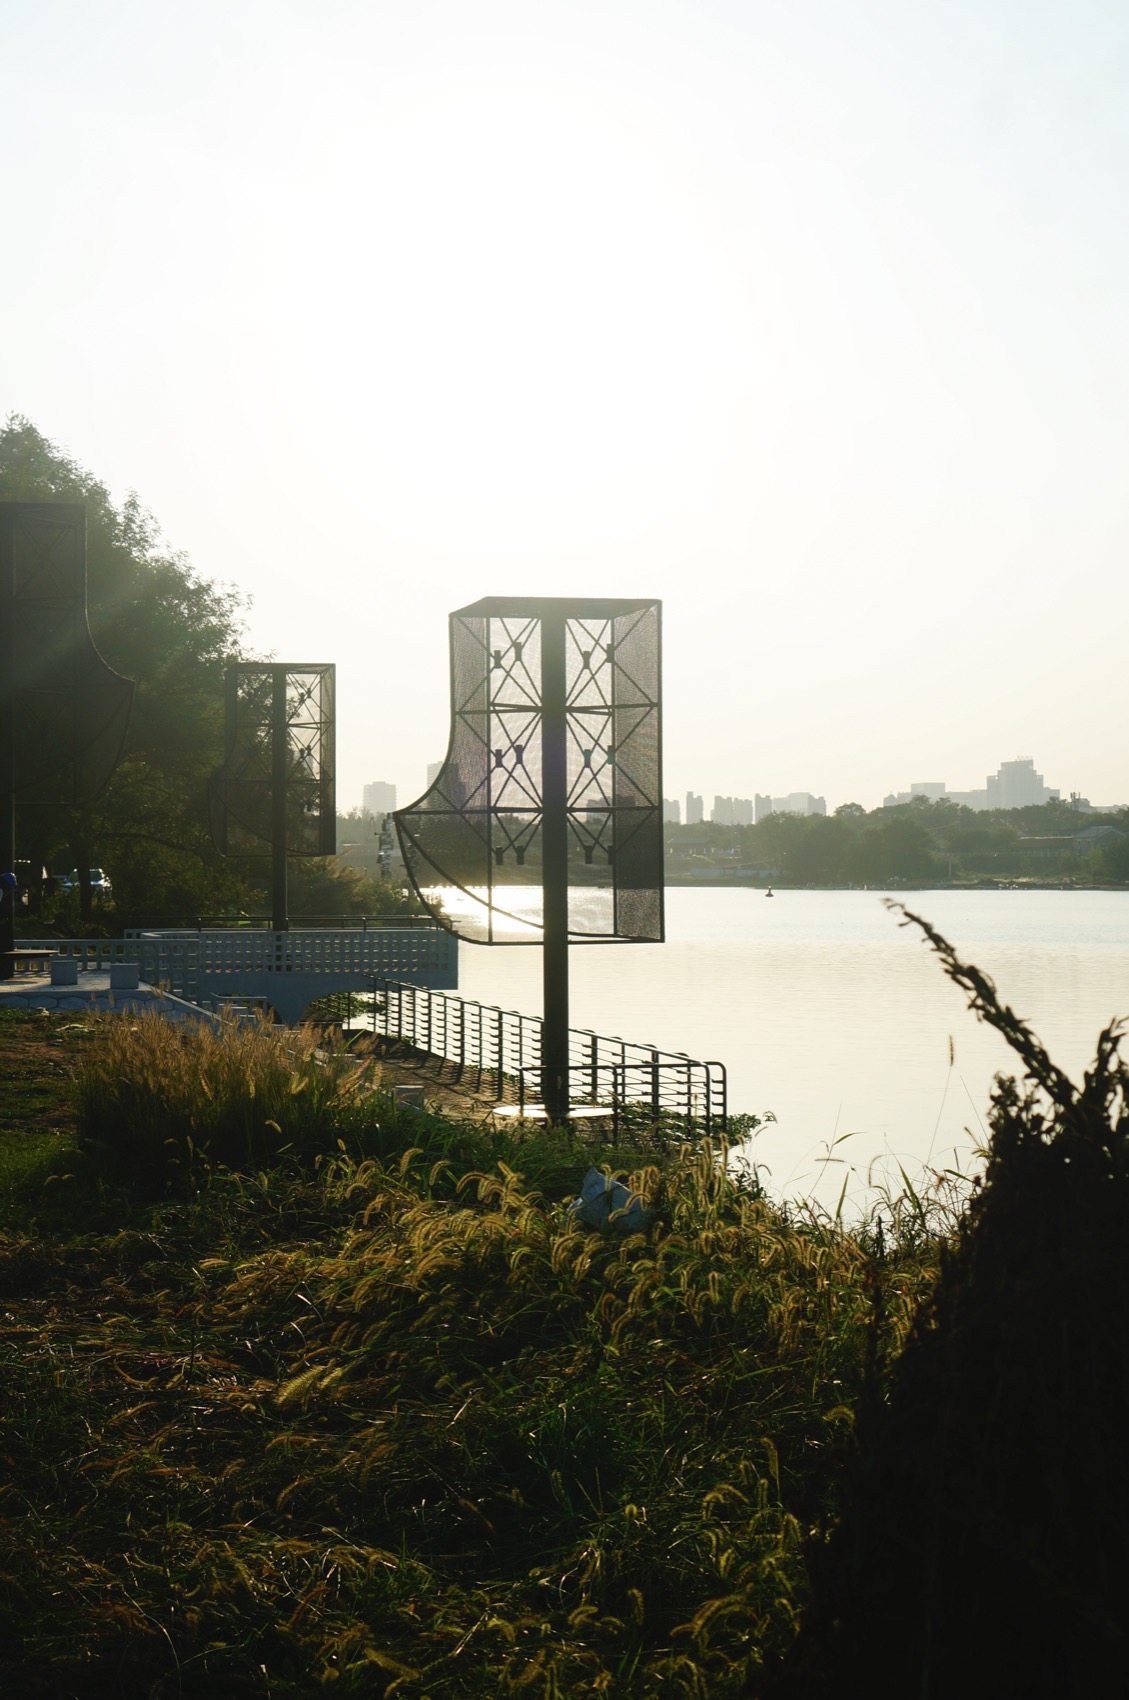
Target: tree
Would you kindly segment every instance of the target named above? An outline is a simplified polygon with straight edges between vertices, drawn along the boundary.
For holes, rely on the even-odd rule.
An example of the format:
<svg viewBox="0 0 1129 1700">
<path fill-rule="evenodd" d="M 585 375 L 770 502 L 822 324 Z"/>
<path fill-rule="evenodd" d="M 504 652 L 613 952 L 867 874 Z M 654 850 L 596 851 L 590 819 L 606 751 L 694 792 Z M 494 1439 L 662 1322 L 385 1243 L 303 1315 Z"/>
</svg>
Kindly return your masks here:
<svg viewBox="0 0 1129 1700">
<path fill-rule="evenodd" d="M 937 876 L 938 865 L 929 828 L 921 819 L 908 814 L 870 817 L 857 840 L 851 860 L 853 877 L 863 883 L 884 883 L 892 879 L 923 880 Z"/>
<path fill-rule="evenodd" d="M 87 517 L 88 615 L 94 641 L 111 666 L 136 682 L 134 709 L 123 758 L 104 796 L 87 809 L 21 810 L 21 835 L 35 861 L 67 861 L 82 877 L 84 918 L 90 920 L 89 866 L 102 861 L 111 867 L 118 907 L 127 911 L 227 907 L 240 896 L 244 881 L 212 849 L 207 823 L 206 778 L 223 757 L 223 668 L 242 638 L 239 594 L 197 576 L 183 556 L 167 549 L 155 521 L 131 494 L 119 510 L 99 480 L 54 447 L 28 420 L 13 415 L 0 433 L 0 500 L 83 501 Z"/>
<path fill-rule="evenodd" d="M 1116 818 L 1118 829 L 1123 833 L 1121 837 L 1100 845 L 1091 855 L 1091 866 L 1099 879 L 1121 882 L 1129 882 L 1129 818 L 1123 815 Z"/>
<path fill-rule="evenodd" d="M 348 865 L 333 857 L 295 860 L 290 871 L 290 896 L 292 913 L 299 916 L 350 917 L 426 913 L 416 897 L 359 867 Z"/>
<path fill-rule="evenodd" d="M 789 879 L 801 884 L 830 884 L 844 880 L 857 833 L 855 817 L 839 815 L 833 818 L 785 813 L 773 813 L 763 819 L 754 830 L 758 852 L 767 864 L 780 869 Z"/>
</svg>

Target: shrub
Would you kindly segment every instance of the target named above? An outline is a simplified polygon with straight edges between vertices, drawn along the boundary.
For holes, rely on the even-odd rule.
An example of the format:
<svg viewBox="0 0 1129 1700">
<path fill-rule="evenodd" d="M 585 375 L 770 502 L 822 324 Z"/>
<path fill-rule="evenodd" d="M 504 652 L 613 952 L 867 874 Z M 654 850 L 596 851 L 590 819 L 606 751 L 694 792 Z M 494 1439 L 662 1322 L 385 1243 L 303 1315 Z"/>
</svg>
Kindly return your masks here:
<svg viewBox="0 0 1129 1700">
<path fill-rule="evenodd" d="M 843 1517 L 824 1548 L 812 1547 L 814 1599 L 786 1673 L 772 1693 L 780 1700 L 869 1692 L 875 1685 L 875 1626 L 881 1624 L 881 1683 L 897 1695 L 1010 1694 L 1030 1700 L 1074 1700 L 1124 1691 L 1129 1644 L 1124 1606 L 1129 1583 L 1129 1475 L 1123 1419 L 1129 1399 L 1129 1266 L 1124 1249 L 1129 1209 L 1129 1068 L 1119 1054 L 1121 1027 L 1115 1022 L 1099 1036 L 1096 1059 L 1080 1090 L 1064 1075 L 979 970 L 962 963 L 942 937 L 909 912 L 979 1016 L 1003 1035 L 1022 1062 L 1029 1089 L 999 1078 L 991 1112 L 991 1140 L 984 1182 L 946 1253 L 935 1288 L 918 1309 L 905 1349 L 888 1369 L 878 1356 L 860 1406 L 857 1462 L 845 1485 Z"/>
</svg>

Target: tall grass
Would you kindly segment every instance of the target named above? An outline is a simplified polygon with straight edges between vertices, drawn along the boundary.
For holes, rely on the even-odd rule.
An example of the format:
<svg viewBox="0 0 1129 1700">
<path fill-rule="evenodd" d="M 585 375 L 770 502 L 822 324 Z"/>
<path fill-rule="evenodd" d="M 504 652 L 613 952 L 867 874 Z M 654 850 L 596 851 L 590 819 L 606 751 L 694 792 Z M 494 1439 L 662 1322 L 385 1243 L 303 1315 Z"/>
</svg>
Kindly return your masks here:
<svg viewBox="0 0 1129 1700">
<path fill-rule="evenodd" d="M 304 1108 L 300 1057 L 275 1051 L 272 1035 L 231 1029 L 201 1038 L 125 1023 L 95 1042 L 84 1085 L 88 1132 L 129 1122 L 118 1156 L 164 1140 L 174 1175 L 207 1149 L 188 1196 L 164 1194 L 120 1231 L 55 1238 L 32 1262 L 14 1238 L 0 1264 L 6 1326 L 0 1333 L 0 1685 L 36 1671 L 40 1694 L 312 1696 L 330 1685 L 341 1695 L 734 1695 L 756 1687 L 789 1646 L 807 1593 L 806 1532 L 836 1505 L 838 1465 L 878 1328 L 883 1350 L 896 1351 L 915 1295 L 931 1280 L 929 1259 L 876 1258 L 838 1223 L 789 1220 L 728 1168 L 724 1147 L 701 1145 L 622 1172 L 657 1211 L 648 1232 L 609 1242 L 567 1213 L 594 1149 L 544 1133 L 526 1141 L 397 1111 L 382 1095 L 339 1091 L 327 1123 L 287 1121 L 278 1106 Z M 257 1170 L 244 1155 L 323 1138 L 314 1160 Z M 227 1090 L 239 1133 L 223 1142 L 212 1118 Z"/>
<path fill-rule="evenodd" d="M 321 1051 L 311 1029 L 292 1032 L 272 1026 L 266 1018 L 214 1026 L 201 1022 L 172 1023 L 152 1012 L 101 1023 L 100 1041 L 78 1079 L 78 1109 L 81 1132 L 146 1184 L 164 1183 L 199 1162 L 254 1169 L 272 1167 L 285 1152 L 301 1155 L 331 1148 L 338 1125 L 367 1080 L 343 1054 Z"/>
</svg>

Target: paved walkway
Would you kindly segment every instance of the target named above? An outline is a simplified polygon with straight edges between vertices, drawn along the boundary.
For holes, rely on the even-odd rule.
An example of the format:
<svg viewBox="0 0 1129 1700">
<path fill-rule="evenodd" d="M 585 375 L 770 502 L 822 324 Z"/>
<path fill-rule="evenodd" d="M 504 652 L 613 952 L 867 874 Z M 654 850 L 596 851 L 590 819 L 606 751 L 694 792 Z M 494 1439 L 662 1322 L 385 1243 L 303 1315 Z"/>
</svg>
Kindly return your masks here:
<svg viewBox="0 0 1129 1700">
<path fill-rule="evenodd" d="M 441 1057 L 428 1055 L 394 1043 L 381 1042 L 378 1038 L 374 1044 L 384 1083 L 399 1088 L 415 1087 L 423 1091 L 424 1106 L 453 1119 L 489 1122 L 492 1126 L 519 1119 L 521 1112 L 516 1102 L 499 1103 L 492 1079 L 480 1086 L 476 1084 L 477 1070 L 469 1067 L 460 1075 L 457 1065 Z M 608 1121 L 613 1113 L 609 1106 L 575 1104 L 571 1112 L 572 1119 L 585 1122 Z M 525 1116 L 528 1121 L 544 1121 L 547 1113 L 540 1104 L 526 1104 Z M 362 1054 L 363 1039 L 355 1048 L 358 1055 Z"/>
<path fill-rule="evenodd" d="M 383 1084 L 396 1088 L 417 1089 L 422 1091 L 424 1107 L 455 1120 L 471 1120 L 480 1122 L 491 1119 L 497 1099 L 493 1091 L 475 1089 L 472 1074 L 460 1081 L 456 1076 L 453 1065 L 437 1057 L 429 1057 L 403 1047 L 385 1048 L 378 1041 L 375 1047 Z M 363 1040 L 353 1048 L 355 1055 L 364 1056 L 365 1048 Z"/>
</svg>

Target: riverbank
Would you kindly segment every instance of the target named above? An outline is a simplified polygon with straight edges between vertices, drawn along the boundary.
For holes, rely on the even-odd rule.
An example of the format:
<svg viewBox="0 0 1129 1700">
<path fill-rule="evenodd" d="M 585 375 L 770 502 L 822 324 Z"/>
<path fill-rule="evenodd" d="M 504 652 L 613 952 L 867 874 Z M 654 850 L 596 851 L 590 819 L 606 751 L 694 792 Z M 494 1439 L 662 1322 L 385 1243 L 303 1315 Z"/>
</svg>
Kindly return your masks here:
<svg viewBox="0 0 1129 1700">
<path fill-rule="evenodd" d="M 865 891 L 884 892 L 896 895 L 912 892 L 934 891 L 959 892 L 1019 890 L 1129 892 L 1129 882 L 1106 882 L 1082 879 L 1070 880 L 1024 876 L 997 879 L 981 878 L 948 882 L 933 880 L 920 882 L 898 879 L 882 884 L 868 885 L 790 881 L 786 876 L 769 878 L 761 874 L 743 873 L 739 871 L 667 876 L 664 883 L 668 887 L 707 889 L 742 887 L 761 890 L 846 891 Z"/>
<path fill-rule="evenodd" d="M 1017 1054 L 1040 1097 L 998 1086 L 986 1181 L 946 1220 L 910 1187 L 852 1232 L 824 1213 L 779 1208 L 711 1146 L 673 1146 L 653 1129 L 617 1153 L 579 1135 L 414 1113 L 317 1043 L 260 1026 L 220 1031 L 129 1016 L 78 1022 L 42 1012 L 0 1012 L 0 1562 L 0 1686 L 35 1700 L 203 1700 L 223 1696 L 492 1697 L 501 1694 L 808 1700 L 873 1686 L 875 1621 L 883 1621 L 883 1679 L 893 1693 L 1021 1692 L 1037 1700 L 1116 1692 L 1129 1650 L 1124 1614 L 1129 1476 L 1117 1419 L 1129 1380 L 1129 1284 L 1122 1239 L 1129 1202 L 1129 1078 L 1107 1033 L 1082 1098 L 986 982 L 934 935 L 946 971 Z M 650 1212 L 636 1232 L 601 1234 L 568 1209 L 593 1163 L 625 1177 Z"/>
</svg>

